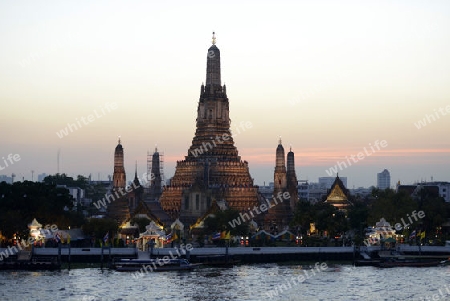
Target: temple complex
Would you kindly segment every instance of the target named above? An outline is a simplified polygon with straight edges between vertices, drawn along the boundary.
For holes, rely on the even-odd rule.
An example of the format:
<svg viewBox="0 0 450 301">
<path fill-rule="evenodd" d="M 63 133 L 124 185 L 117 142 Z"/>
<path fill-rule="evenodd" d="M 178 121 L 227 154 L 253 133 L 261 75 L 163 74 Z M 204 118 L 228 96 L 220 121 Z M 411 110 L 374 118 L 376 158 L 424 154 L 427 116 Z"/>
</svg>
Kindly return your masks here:
<svg viewBox="0 0 450 301">
<path fill-rule="evenodd" d="M 170 215 L 174 220 L 178 218 L 186 225 L 192 225 L 202 216 L 206 213 L 214 201 L 224 201 L 228 207 L 241 211 L 247 211 L 260 203 L 257 186 L 255 186 L 249 172 L 248 162 L 241 159 L 235 146 L 230 129 L 229 102 L 226 91 L 226 86 L 221 84 L 220 51 L 216 45 L 214 34 L 212 44 L 207 53 L 206 84 L 201 84 L 200 95 L 197 111 L 196 131 L 187 155 L 183 160 L 177 161 L 175 173 L 170 184 L 164 187 L 160 200 L 161 208 Z"/>
<path fill-rule="evenodd" d="M 221 82 L 220 50 L 217 48 L 214 33 L 212 44 L 207 53 L 206 76 L 205 83 L 201 87 L 197 110 L 196 129 L 191 145 L 184 159 L 177 161 L 175 173 L 168 185 L 163 184 L 162 155 L 156 147 L 153 154 L 147 153 L 147 172 L 150 176 L 147 183 L 139 183 L 136 167 L 135 178 L 130 187 L 126 187 L 124 163 L 124 151 L 120 140 L 115 150 L 113 184 L 111 194 L 118 196 L 108 206 L 108 216 L 118 221 L 119 225 L 123 225 L 133 217 L 145 217 L 161 226 L 167 227 L 175 222 L 193 229 L 201 226 L 205 218 L 217 210 L 234 209 L 240 212 L 241 216 L 248 216 L 250 210 L 273 201 L 267 210 L 253 216 L 246 221 L 259 228 L 269 231 L 273 234 L 277 234 L 288 228 L 298 201 L 298 184 L 295 168 L 294 154 L 290 148 L 286 160 L 284 148 L 280 139 L 277 147 L 274 174 L 274 188 L 271 200 L 265 200 L 259 192 L 250 174 L 248 162 L 241 159 L 235 146 L 231 130 L 230 111 L 226 88 Z"/>
</svg>

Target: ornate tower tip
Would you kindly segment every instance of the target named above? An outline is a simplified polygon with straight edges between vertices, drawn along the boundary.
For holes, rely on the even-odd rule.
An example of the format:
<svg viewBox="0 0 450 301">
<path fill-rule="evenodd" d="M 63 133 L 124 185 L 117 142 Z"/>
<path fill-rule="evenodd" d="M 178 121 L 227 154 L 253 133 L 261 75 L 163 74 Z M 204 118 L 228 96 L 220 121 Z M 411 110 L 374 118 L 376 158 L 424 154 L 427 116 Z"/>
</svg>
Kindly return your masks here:
<svg viewBox="0 0 450 301">
<path fill-rule="evenodd" d="M 212 44 L 215 45 L 216 43 L 216 41 L 215 32 L 213 32 L 212 40 Z"/>
<path fill-rule="evenodd" d="M 279 138 L 279 144 L 282 144 L 282 140 L 280 135 Z"/>
<path fill-rule="evenodd" d="M 121 136 L 119 134 L 118 139 L 118 144 L 121 144 Z"/>
</svg>

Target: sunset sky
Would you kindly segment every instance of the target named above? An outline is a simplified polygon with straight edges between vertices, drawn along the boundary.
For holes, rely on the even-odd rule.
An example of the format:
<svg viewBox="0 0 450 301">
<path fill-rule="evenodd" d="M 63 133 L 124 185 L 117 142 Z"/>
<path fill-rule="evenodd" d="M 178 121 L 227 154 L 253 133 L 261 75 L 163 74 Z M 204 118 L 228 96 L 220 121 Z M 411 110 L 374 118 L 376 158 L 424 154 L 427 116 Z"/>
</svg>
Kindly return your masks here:
<svg viewBox="0 0 450 301">
<path fill-rule="evenodd" d="M 1 1 L 0 6 L 0 135 L 0 175 L 17 174 L 16 180 L 36 178 L 39 173 L 55 174 L 57 170 L 57 154 L 60 150 L 60 171 L 72 176 L 92 174 L 93 179 L 106 179 L 113 171 L 113 152 L 120 135 L 124 149 L 127 179 L 132 180 L 136 159 L 139 174 L 145 173 L 147 151 L 153 151 L 156 144 L 164 154 L 166 178 L 173 176 L 176 161 L 184 159 L 195 132 L 195 121 L 201 83 L 205 81 L 207 50 L 211 44 L 212 31 L 216 31 L 217 45 L 221 52 L 222 82 L 226 84 L 235 143 L 243 160 L 248 160 L 252 177 L 258 185 L 272 181 L 276 149 L 280 135 L 286 151 L 291 147 L 295 153 L 297 178 L 315 182 L 339 161 L 344 161 L 383 140 L 388 144 L 338 173 L 348 178 L 349 188 L 376 185 L 376 174 L 386 168 L 391 172 L 391 185 L 399 180 L 405 184 L 423 180 L 450 180 L 450 1 L 98 1 Z M 61 138 L 57 135 L 72 122 L 83 125 Z M 20 154 L 20 160 L 6 166 L 4 160 L 10 154 Z M 253 126 L 237 134 L 236 127 L 242 122 L 250 122 Z"/>
</svg>

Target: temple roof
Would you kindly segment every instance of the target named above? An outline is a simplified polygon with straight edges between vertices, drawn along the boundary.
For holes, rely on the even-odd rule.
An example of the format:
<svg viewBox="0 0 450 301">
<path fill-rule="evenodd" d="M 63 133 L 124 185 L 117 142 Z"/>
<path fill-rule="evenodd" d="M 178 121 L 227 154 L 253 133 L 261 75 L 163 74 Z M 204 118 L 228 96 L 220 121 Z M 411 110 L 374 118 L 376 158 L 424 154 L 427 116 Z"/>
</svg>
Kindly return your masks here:
<svg viewBox="0 0 450 301">
<path fill-rule="evenodd" d="M 336 206 L 347 206 L 351 204 L 348 200 L 349 191 L 348 190 L 344 185 L 341 179 L 337 176 L 336 177 L 336 178 L 330 189 L 327 194 L 325 202 L 329 203 Z"/>
<path fill-rule="evenodd" d="M 158 226 L 161 227 L 165 226 L 164 225 L 160 218 L 158 217 L 154 214 L 153 213 L 144 201 L 140 201 L 132 214 L 133 217 L 140 214 L 145 215 Z"/>
</svg>

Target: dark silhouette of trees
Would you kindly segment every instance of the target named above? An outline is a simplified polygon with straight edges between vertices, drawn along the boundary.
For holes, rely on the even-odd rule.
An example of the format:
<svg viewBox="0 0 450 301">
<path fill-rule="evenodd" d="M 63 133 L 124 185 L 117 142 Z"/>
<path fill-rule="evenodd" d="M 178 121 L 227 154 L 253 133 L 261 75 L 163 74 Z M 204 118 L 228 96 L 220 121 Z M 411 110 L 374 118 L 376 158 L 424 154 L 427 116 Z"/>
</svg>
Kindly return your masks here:
<svg viewBox="0 0 450 301">
<path fill-rule="evenodd" d="M 9 239 L 16 233 L 21 233 L 28 235 L 28 224 L 35 218 L 43 225 L 51 225 L 55 224 L 59 229 L 64 229 L 70 226 L 80 226 L 84 221 L 83 217 L 72 210 L 73 206 L 72 197 L 66 188 L 58 188 L 54 185 L 28 181 L 11 184 L 4 182 L 0 183 L 0 229 L 3 235 Z"/>
</svg>

